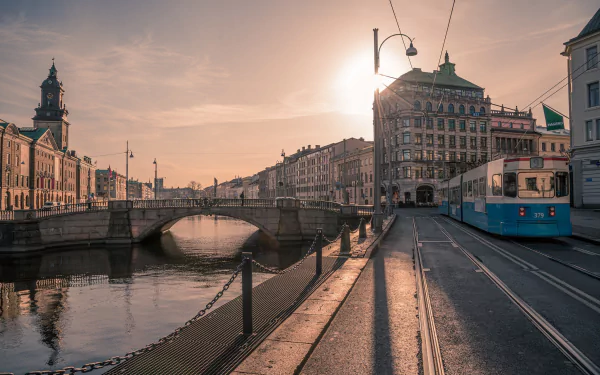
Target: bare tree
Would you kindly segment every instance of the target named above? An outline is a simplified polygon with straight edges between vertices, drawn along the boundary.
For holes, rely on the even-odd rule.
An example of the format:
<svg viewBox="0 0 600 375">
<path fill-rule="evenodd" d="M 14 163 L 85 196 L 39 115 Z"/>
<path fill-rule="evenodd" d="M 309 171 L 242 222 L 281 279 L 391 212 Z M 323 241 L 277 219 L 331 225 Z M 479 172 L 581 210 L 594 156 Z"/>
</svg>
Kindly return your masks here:
<svg viewBox="0 0 600 375">
<path fill-rule="evenodd" d="M 195 181 L 190 181 L 190 182 L 188 185 L 188 186 L 191 190 L 192 196 L 192 198 L 196 198 L 197 192 L 201 190 L 202 190 L 202 185 L 199 183 Z"/>
</svg>

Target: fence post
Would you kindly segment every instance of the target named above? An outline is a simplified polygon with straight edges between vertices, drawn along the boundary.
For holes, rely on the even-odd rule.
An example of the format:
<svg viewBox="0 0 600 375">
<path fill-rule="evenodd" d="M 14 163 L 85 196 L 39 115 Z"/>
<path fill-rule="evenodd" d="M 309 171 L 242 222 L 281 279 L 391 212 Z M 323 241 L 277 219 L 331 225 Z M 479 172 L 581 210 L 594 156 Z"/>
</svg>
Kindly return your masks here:
<svg viewBox="0 0 600 375">
<path fill-rule="evenodd" d="M 242 288 L 243 310 L 243 335 L 252 335 L 253 331 L 252 312 L 252 252 L 242 252 L 242 258 L 245 262 L 242 269 Z"/>
<path fill-rule="evenodd" d="M 323 232 L 321 228 L 318 228 L 317 230 L 316 245 L 315 243 L 316 249 L 316 274 L 319 275 L 322 273 L 322 240 Z"/>
<path fill-rule="evenodd" d="M 351 254 L 350 233 L 349 227 L 345 222 L 344 224 L 343 231 L 341 239 L 340 248 L 340 255 L 349 255 Z"/>
<path fill-rule="evenodd" d="M 359 237 L 360 239 L 367 238 L 366 224 L 366 220 L 363 218 L 361 218 L 359 226 Z"/>
</svg>

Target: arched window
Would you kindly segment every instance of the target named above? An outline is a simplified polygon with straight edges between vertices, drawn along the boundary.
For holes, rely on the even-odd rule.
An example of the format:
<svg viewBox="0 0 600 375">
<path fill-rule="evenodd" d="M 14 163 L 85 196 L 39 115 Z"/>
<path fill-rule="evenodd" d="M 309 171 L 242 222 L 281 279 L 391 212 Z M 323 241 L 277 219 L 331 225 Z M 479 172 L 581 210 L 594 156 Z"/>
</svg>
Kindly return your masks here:
<svg viewBox="0 0 600 375">
<path fill-rule="evenodd" d="M 460 105 L 459 108 L 459 113 L 461 114 L 465 114 L 465 109 L 464 105 Z"/>
<path fill-rule="evenodd" d="M 475 112 L 475 108 L 474 106 L 470 106 L 469 108 L 469 112 L 472 116 Z"/>
<path fill-rule="evenodd" d="M 480 110 L 479 111 L 481 115 L 485 114 L 485 107 L 480 107 Z"/>
<path fill-rule="evenodd" d="M 453 104 L 449 104 L 448 107 L 448 113 L 454 113 L 454 106 Z"/>
<path fill-rule="evenodd" d="M 438 112 L 441 112 L 439 113 L 443 112 L 443 105 L 441 102 L 438 107 Z"/>
<path fill-rule="evenodd" d="M 416 100 L 414 103 L 414 109 L 417 110 L 421 110 L 421 105 L 420 101 Z"/>
<path fill-rule="evenodd" d="M 426 110 L 427 112 L 431 112 L 432 110 L 432 106 L 431 102 L 427 102 L 426 105 Z"/>
</svg>

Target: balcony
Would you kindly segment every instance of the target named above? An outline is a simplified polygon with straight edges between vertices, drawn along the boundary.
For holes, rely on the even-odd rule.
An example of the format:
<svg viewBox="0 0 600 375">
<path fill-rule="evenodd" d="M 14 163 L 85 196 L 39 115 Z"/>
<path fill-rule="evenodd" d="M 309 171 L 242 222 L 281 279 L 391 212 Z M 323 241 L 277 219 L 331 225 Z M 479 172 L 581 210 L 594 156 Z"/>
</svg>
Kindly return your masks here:
<svg viewBox="0 0 600 375">
<path fill-rule="evenodd" d="M 530 118 L 533 116 L 528 112 L 513 112 L 515 111 L 510 112 L 499 110 L 490 110 L 491 114 L 493 115 L 505 117 L 526 118 Z"/>
</svg>

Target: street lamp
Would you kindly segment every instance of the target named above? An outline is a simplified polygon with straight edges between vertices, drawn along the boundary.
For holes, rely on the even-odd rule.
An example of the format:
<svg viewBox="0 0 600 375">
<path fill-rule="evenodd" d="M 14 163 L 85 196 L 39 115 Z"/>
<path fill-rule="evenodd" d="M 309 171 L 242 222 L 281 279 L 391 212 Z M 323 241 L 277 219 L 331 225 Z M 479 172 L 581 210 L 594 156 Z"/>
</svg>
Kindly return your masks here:
<svg viewBox="0 0 600 375">
<path fill-rule="evenodd" d="M 127 140 L 126 147 L 126 153 L 125 151 L 126 159 L 126 200 L 129 200 L 129 184 L 128 171 L 128 167 L 129 159 L 134 157 L 132 152 L 129 148 L 128 146 L 128 142 Z"/>
<path fill-rule="evenodd" d="M 284 193 L 283 194 L 285 198 L 287 195 L 287 190 L 286 192 L 287 186 L 287 180 L 286 175 L 285 162 L 286 158 L 284 149 L 282 149 L 281 155 L 283 158 L 283 189 Z"/>
<path fill-rule="evenodd" d="M 374 196 L 374 210 L 372 222 L 372 227 L 375 232 L 379 232 L 382 230 L 383 218 L 381 210 L 381 180 L 380 176 L 381 160 L 381 154 L 380 135 L 381 129 L 380 107 L 381 105 L 379 88 L 376 88 L 374 94 L 374 105 L 373 109 L 374 119 L 374 185 L 376 194 Z M 378 42 L 378 29 L 374 28 L 374 67 L 375 75 L 379 75 L 378 70 L 380 66 L 380 61 L 379 57 L 381 48 L 387 40 L 395 36 L 407 37 L 410 41 L 410 46 L 406 50 L 406 56 L 417 56 L 417 51 L 413 44 L 413 39 L 402 33 L 394 34 L 388 37 L 380 44 Z"/>
<path fill-rule="evenodd" d="M 153 162 L 155 169 L 155 176 L 154 183 L 155 193 L 155 199 L 158 199 L 158 188 L 157 183 L 158 179 L 157 174 L 157 162 L 156 157 Z"/>
</svg>

